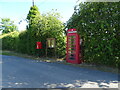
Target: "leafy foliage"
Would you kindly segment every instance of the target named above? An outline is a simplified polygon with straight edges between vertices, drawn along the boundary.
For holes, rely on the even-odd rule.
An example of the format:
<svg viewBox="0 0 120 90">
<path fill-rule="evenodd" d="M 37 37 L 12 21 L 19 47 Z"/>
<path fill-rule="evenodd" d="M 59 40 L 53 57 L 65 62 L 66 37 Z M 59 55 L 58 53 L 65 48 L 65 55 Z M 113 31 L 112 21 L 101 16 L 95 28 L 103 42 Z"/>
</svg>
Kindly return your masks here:
<svg viewBox="0 0 120 90">
<path fill-rule="evenodd" d="M 18 48 L 19 40 L 18 38 L 19 32 L 15 31 L 7 34 L 4 34 L 0 39 L 2 39 L 2 48 L 3 50 L 7 50 L 18 51 L 19 46 Z"/>
<path fill-rule="evenodd" d="M 30 20 L 40 16 L 40 13 L 37 6 L 35 4 L 33 7 L 32 5 L 27 16 L 27 19 Z"/>
<path fill-rule="evenodd" d="M 12 31 L 17 31 L 17 27 L 14 23 L 13 21 L 12 21 L 8 18 L 2 18 L 0 23 L 1 25 L 0 24 L 0 29 L 2 32 L 2 34 L 7 33 L 14 32 Z"/>
<path fill-rule="evenodd" d="M 77 8 L 79 9 L 75 9 L 75 11 L 72 16 L 67 23 L 67 28 L 77 28 L 78 31 L 81 36 L 81 37 L 84 41 L 82 47 L 84 47 L 84 60 L 87 62 L 97 64 L 101 64 L 111 66 L 116 66 L 116 67 L 120 66 L 120 41 L 119 43 L 120 37 L 119 38 L 120 32 L 119 26 L 120 14 L 120 8 L 118 7 L 120 3 L 120 2 L 86 2 L 84 3 L 80 3 L 78 7 Z"/>
<path fill-rule="evenodd" d="M 20 34 L 16 33 L 10 33 L 9 35 L 5 35 L 5 37 L 2 37 L 1 35 L 3 42 L 3 49 L 13 50 L 21 53 L 25 53 L 31 55 L 38 56 L 38 54 L 40 54 L 39 56 L 45 56 L 46 50 L 46 42 L 47 38 L 55 38 L 56 40 L 56 50 L 57 56 L 59 56 L 60 57 L 65 55 L 65 37 L 63 33 L 63 29 L 64 29 L 63 23 L 59 20 L 60 15 L 58 13 L 54 12 L 49 13 L 41 15 L 40 14 L 38 10 L 37 6 L 32 6 L 30 9 L 30 10 L 27 17 L 29 24 L 27 27 L 27 30 L 19 33 Z M 38 42 L 38 41 L 42 42 L 42 49 L 40 50 L 36 50 L 36 42 Z M 55 53 L 56 52 L 52 49 L 48 49 L 48 55 L 53 56 L 55 55 L 53 54 L 51 53 Z"/>
<path fill-rule="evenodd" d="M 46 46 L 46 42 L 47 38 L 55 38 L 56 40 L 57 54 L 59 54 L 59 56 L 63 55 L 61 56 L 65 55 L 65 36 L 63 35 L 63 31 L 64 27 L 62 22 L 59 19 L 60 15 L 57 13 L 54 12 L 50 13 L 49 11 L 49 13 L 41 15 L 38 16 L 40 17 L 36 17 L 31 19 L 32 21 L 32 23 L 29 23 L 29 26 L 27 30 L 27 38 L 26 38 L 23 40 L 28 39 L 25 41 L 29 41 L 26 43 L 28 44 L 27 49 L 28 53 L 33 55 L 37 55 L 38 53 L 38 51 L 34 48 L 36 47 L 36 43 L 37 41 L 41 41 L 43 45 L 42 44 L 43 48 L 44 49 L 40 50 L 41 57 L 42 56 L 46 55 L 45 54 Z M 48 55 L 53 56 L 50 54 L 55 52 L 56 51 L 52 50 L 49 49 L 48 51 Z"/>
</svg>

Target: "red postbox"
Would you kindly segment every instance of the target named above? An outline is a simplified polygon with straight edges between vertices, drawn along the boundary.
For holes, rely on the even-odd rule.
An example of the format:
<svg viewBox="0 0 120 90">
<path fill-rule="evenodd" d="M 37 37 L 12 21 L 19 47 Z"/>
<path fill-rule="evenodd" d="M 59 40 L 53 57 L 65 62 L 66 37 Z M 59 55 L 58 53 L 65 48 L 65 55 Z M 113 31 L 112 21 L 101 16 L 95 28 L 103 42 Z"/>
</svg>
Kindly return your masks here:
<svg viewBox="0 0 120 90">
<path fill-rule="evenodd" d="M 80 37 L 77 33 L 76 29 L 69 29 L 67 32 L 67 46 L 66 51 L 67 49 L 66 61 L 70 63 L 79 64 L 81 63 L 80 52 Z"/>
<path fill-rule="evenodd" d="M 42 49 L 42 43 L 40 42 L 36 42 L 36 49 Z"/>
</svg>

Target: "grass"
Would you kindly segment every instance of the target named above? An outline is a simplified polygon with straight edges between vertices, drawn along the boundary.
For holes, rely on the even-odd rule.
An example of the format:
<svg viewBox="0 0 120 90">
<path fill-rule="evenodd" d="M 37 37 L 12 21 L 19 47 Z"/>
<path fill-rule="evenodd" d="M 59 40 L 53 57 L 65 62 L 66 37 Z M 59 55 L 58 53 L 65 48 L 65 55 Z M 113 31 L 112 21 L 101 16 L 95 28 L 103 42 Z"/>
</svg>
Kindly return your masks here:
<svg viewBox="0 0 120 90">
<path fill-rule="evenodd" d="M 63 58 L 59 59 L 46 57 L 41 57 L 35 56 L 24 54 L 19 53 L 12 51 L 2 50 L 4 51 L 0 51 L 0 55 L 5 55 L 12 56 L 16 56 L 26 58 L 37 60 L 41 60 L 47 62 L 56 62 L 63 61 Z"/>
<path fill-rule="evenodd" d="M 17 53 L 12 51 L 8 51 L 4 50 L 5 51 L 0 51 L 0 55 L 4 55 L 15 56 L 26 58 L 35 60 L 42 61 L 50 63 L 54 63 L 54 62 L 63 64 L 68 65 L 69 65 L 77 67 L 86 68 L 94 70 L 98 70 L 106 72 L 110 72 L 118 74 L 119 73 L 120 75 L 120 72 L 118 72 L 118 68 L 113 68 L 105 66 L 101 66 L 84 63 L 80 64 L 75 64 L 67 63 L 63 58 L 57 59 L 59 58 L 54 58 L 44 57 L 40 57 L 32 56 L 25 54 Z"/>
<path fill-rule="evenodd" d="M 4 51 L 0 51 L 0 55 L 5 55 L 12 56 L 16 56 L 25 58 L 34 59 L 38 57 L 27 55 L 28 54 L 23 54 L 12 51 L 2 50 Z"/>
</svg>

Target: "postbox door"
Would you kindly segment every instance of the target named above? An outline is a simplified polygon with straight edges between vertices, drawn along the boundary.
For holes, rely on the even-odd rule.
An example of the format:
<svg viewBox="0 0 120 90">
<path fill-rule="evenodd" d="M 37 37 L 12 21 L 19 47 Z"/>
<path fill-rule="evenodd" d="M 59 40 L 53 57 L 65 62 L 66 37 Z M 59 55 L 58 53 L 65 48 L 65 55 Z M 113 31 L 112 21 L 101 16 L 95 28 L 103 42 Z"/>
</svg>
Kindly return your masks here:
<svg viewBox="0 0 120 90">
<path fill-rule="evenodd" d="M 42 43 L 40 42 L 36 42 L 36 46 L 37 44 L 36 49 L 42 49 Z"/>
</svg>

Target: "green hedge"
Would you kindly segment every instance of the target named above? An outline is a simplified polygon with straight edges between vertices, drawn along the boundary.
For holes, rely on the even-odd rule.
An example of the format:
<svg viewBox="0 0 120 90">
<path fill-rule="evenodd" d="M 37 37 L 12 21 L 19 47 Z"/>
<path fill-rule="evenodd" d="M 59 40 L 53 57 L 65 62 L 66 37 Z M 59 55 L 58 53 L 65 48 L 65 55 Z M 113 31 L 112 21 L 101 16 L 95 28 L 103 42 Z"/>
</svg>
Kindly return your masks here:
<svg viewBox="0 0 120 90">
<path fill-rule="evenodd" d="M 30 24 L 28 28 L 26 28 L 28 29 L 19 33 L 17 32 L 11 33 L 7 35 L 4 35 L 3 39 L 2 37 L 3 49 L 4 49 L 16 51 L 22 53 L 28 54 L 31 55 L 38 56 L 38 54 L 40 54 L 39 56 L 45 56 L 46 54 L 46 42 L 47 38 L 55 38 L 56 40 L 56 53 L 58 57 L 62 57 L 65 56 L 65 46 L 66 48 L 65 44 L 66 40 L 65 42 L 65 36 L 63 31 L 64 27 L 62 22 L 56 17 L 55 16 L 55 15 L 49 13 L 49 15 L 44 15 L 42 16 L 42 20 L 37 18 L 34 18 L 31 25 Z M 42 49 L 40 50 L 36 50 L 36 42 L 38 42 L 38 41 L 42 42 Z M 54 57 L 55 50 L 52 49 L 48 49 L 48 56 L 53 57 Z"/>
<path fill-rule="evenodd" d="M 80 3 L 77 9 L 67 23 L 67 28 L 77 28 L 78 32 L 79 33 L 81 37 L 84 41 L 82 45 L 82 46 L 84 50 L 84 61 L 90 63 L 101 65 L 105 65 L 109 66 L 118 67 L 120 66 L 120 36 L 119 38 L 120 31 L 119 27 L 120 13 L 120 8 L 118 7 L 120 3 L 120 2 L 87 2 L 85 3 Z"/>
<path fill-rule="evenodd" d="M 0 39 L 2 39 L 2 49 L 5 50 L 10 50 L 25 54 L 34 55 L 34 56 L 38 56 L 38 54 L 40 54 L 39 56 L 45 56 L 46 54 L 46 40 L 48 37 L 47 38 L 45 34 L 43 37 L 39 37 L 41 36 L 34 34 L 36 33 L 32 33 L 32 35 L 28 32 L 26 31 L 24 31 L 19 33 L 17 32 L 13 32 L 8 34 L 1 38 Z M 60 37 L 56 36 L 58 37 L 53 37 L 51 38 L 56 38 L 56 50 L 57 57 L 61 57 L 65 56 L 65 37 L 61 36 L 63 37 L 58 36 Z M 36 43 L 37 41 L 41 41 L 42 43 L 42 48 L 41 50 L 37 50 L 36 47 Z M 53 57 L 55 54 L 54 55 L 55 51 L 54 53 L 55 50 L 53 49 L 48 49 L 48 55 L 49 57 Z M 33 35 L 35 36 L 32 36 Z"/>
<path fill-rule="evenodd" d="M 13 32 L 12 32 L 8 34 L 2 35 L 4 36 L 0 38 L 1 40 L 2 38 L 2 48 L 3 50 L 7 50 L 18 51 L 19 38 L 18 40 L 18 38 L 19 32 L 15 31 Z"/>
</svg>

